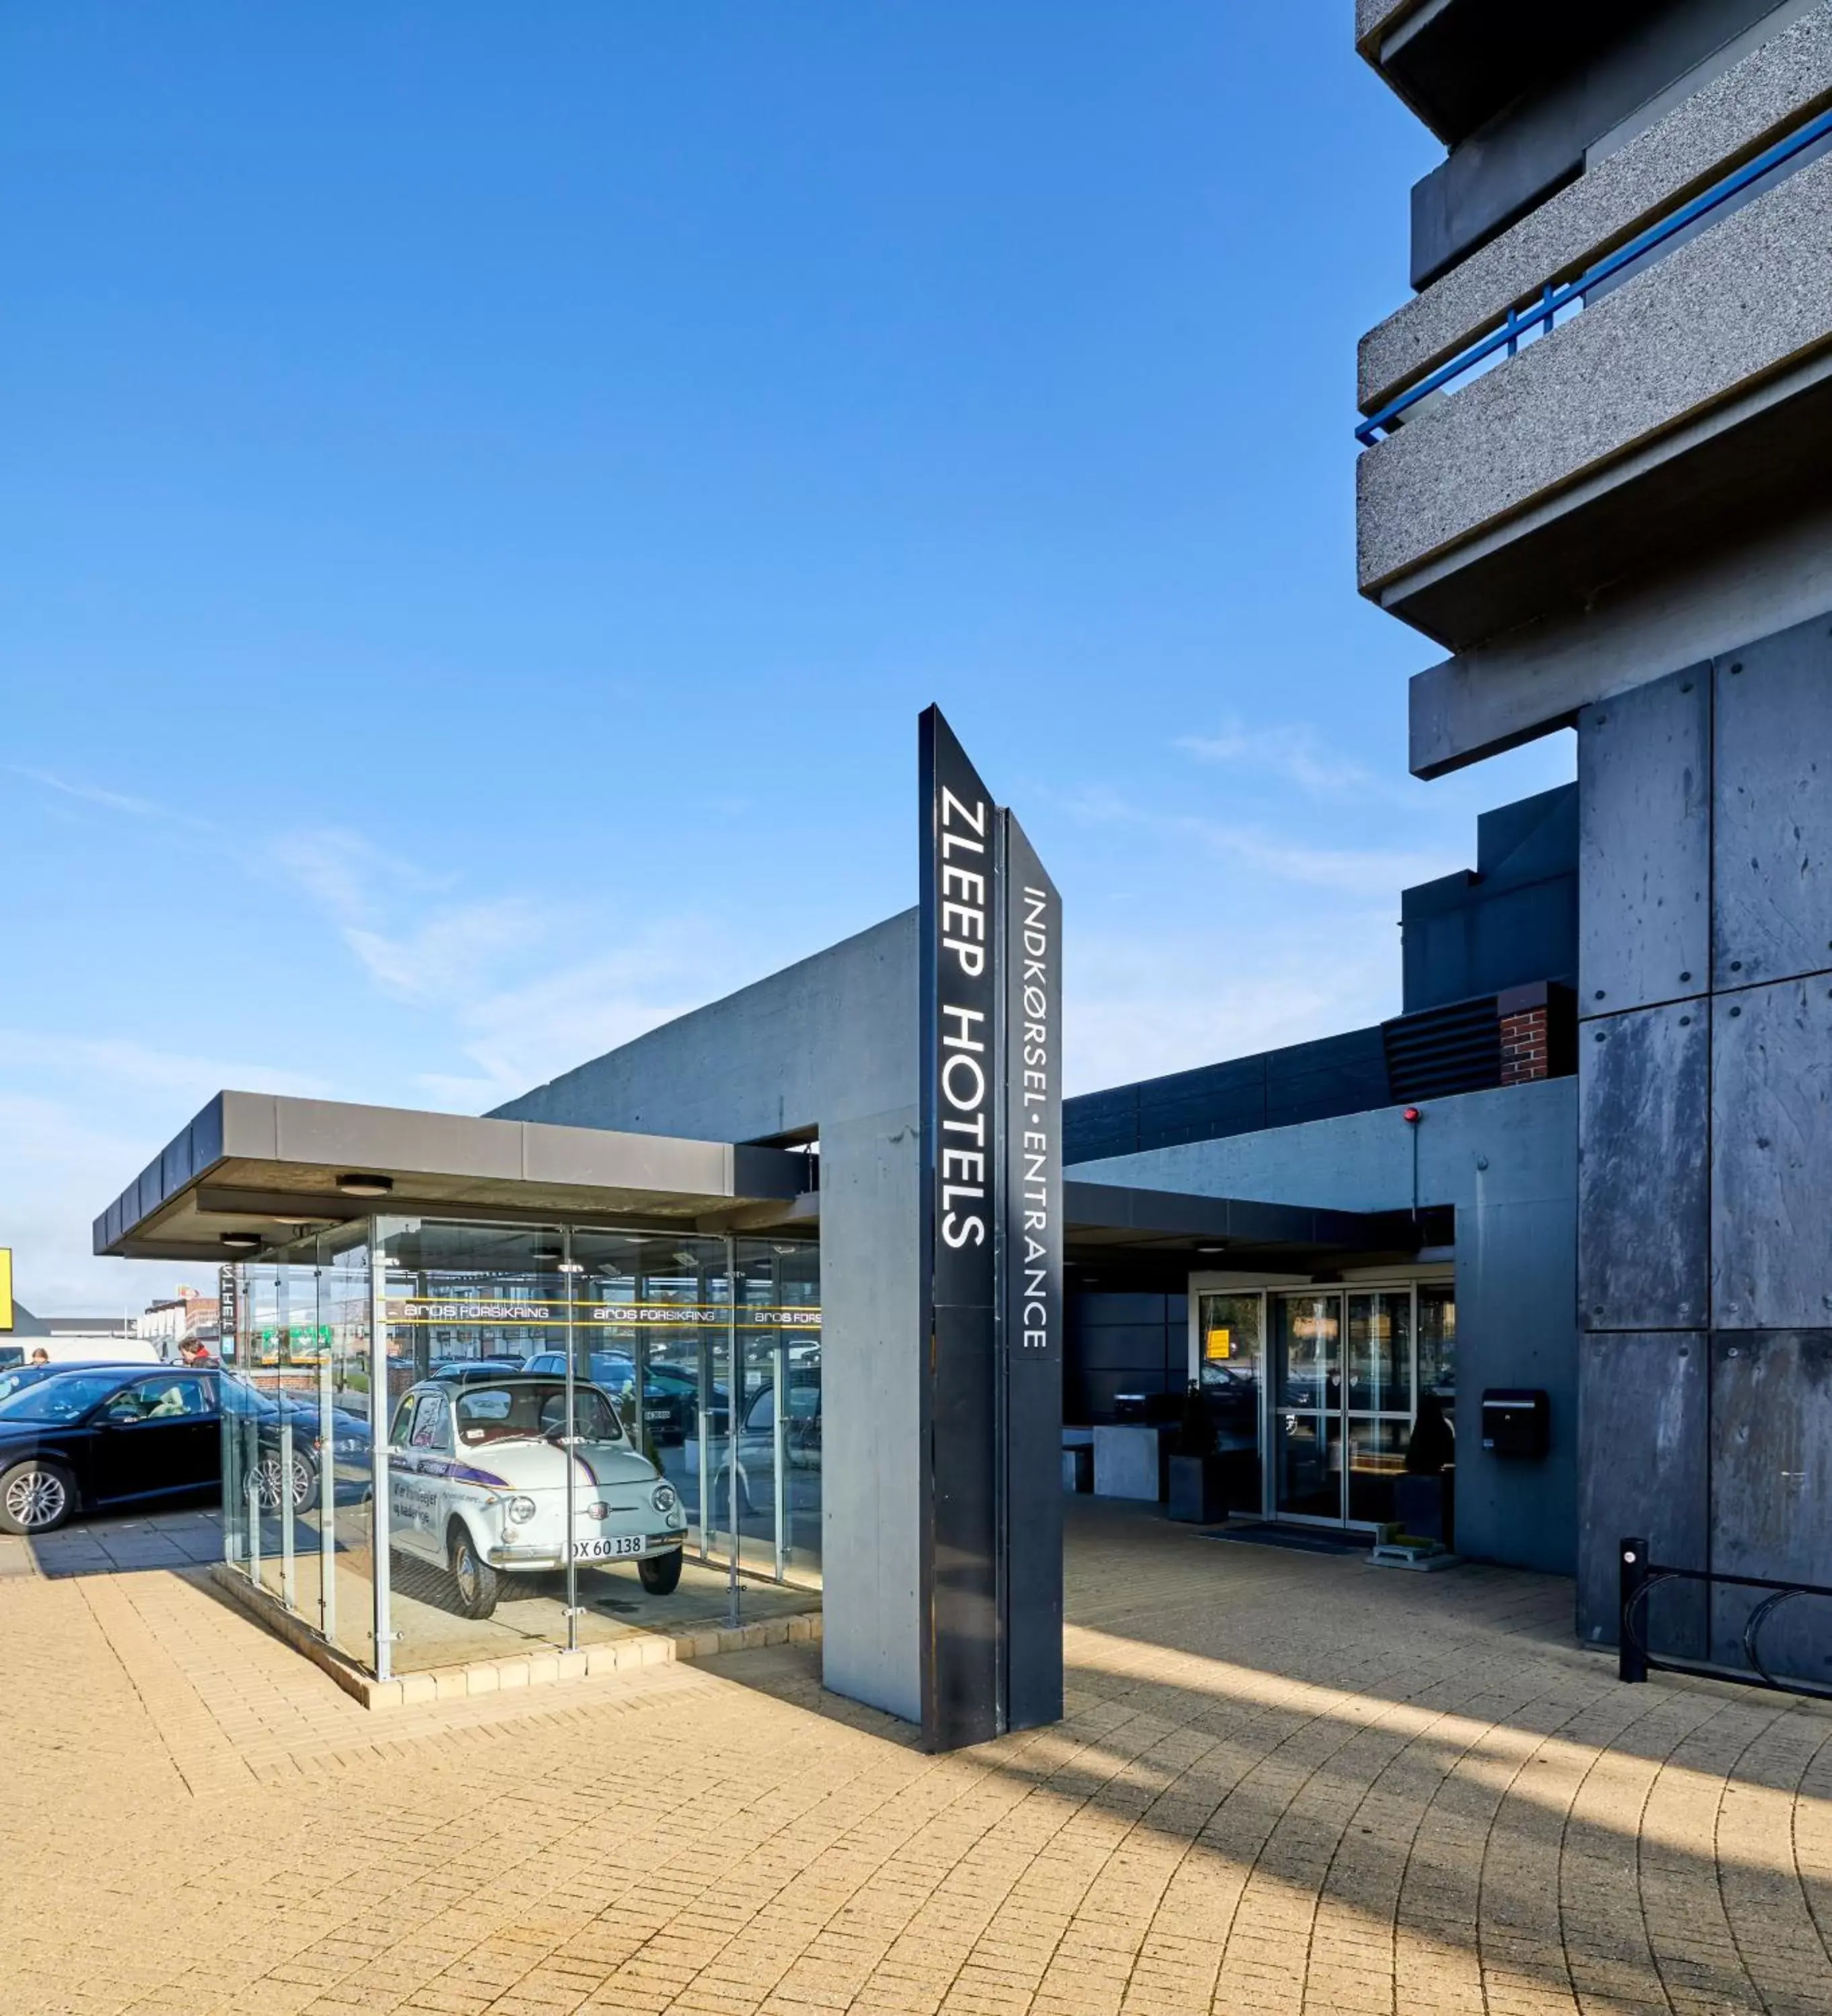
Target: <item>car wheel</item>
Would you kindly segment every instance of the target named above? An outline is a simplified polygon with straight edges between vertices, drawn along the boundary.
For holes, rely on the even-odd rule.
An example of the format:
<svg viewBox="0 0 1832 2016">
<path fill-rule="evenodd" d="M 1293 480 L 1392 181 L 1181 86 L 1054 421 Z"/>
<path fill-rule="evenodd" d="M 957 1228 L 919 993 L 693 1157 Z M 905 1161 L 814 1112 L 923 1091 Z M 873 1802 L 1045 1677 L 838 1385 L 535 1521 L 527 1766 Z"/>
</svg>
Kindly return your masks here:
<svg viewBox="0 0 1832 2016">
<path fill-rule="evenodd" d="M 77 1496 L 73 1478 L 61 1466 L 41 1459 L 27 1459 L 0 1474 L 0 1529 L 13 1534 L 31 1535 L 51 1532 L 65 1523 L 75 1510 Z"/>
<path fill-rule="evenodd" d="M 476 1621 L 487 1618 L 493 1613 L 500 1597 L 502 1578 L 496 1570 L 481 1557 L 467 1527 L 460 1521 L 454 1520 L 447 1539 L 448 1564 L 462 1615 Z"/>
<path fill-rule="evenodd" d="M 278 1450 L 268 1450 L 262 1453 L 254 1474 L 259 1510 L 265 1516 L 277 1515 L 281 1506 L 281 1460 Z M 295 1514 L 310 1510 L 315 1502 L 318 1488 L 317 1469 L 308 1456 L 295 1448 L 290 1456 L 291 1501 Z"/>
<path fill-rule="evenodd" d="M 678 1586 L 682 1570 L 683 1551 L 676 1548 L 664 1554 L 641 1558 L 638 1562 L 639 1575 L 643 1589 L 652 1595 L 665 1596 L 673 1593 Z"/>
</svg>

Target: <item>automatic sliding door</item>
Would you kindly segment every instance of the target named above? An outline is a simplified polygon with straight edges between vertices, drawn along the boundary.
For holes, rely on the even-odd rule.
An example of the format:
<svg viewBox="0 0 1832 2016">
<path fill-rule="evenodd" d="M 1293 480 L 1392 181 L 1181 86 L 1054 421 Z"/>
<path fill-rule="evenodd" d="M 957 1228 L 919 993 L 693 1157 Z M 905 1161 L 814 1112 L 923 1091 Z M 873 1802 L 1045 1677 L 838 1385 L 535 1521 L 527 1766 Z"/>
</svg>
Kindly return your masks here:
<svg viewBox="0 0 1832 2016">
<path fill-rule="evenodd" d="M 1412 1291 L 1403 1288 L 1347 1294 L 1348 1518 L 1353 1523 L 1384 1524 L 1394 1519 L 1394 1481 L 1402 1471 L 1413 1412 Z"/>
<path fill-rule="evenodd" d="M 1281 1294 L 1271 1298 L 1273 1319 L 1275 1510 L 1279 1515 L 1340 1521 L 1344 1517 L 1342 1416 L 1341 1298 L 1338 1294 Z"/>
</svg>

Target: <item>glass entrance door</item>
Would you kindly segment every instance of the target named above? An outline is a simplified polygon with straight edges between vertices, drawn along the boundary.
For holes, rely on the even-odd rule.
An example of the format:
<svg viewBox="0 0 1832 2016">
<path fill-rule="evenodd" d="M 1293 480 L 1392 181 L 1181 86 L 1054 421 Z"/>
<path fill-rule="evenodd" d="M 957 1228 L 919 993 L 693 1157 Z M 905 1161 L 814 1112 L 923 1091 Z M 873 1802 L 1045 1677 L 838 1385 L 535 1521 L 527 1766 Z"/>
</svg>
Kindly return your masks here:
<svg viewBox="0 0 1832 2016">
<path fill-rule="evenodd" d="M 1269 1509 L 1273 1515 L 1361 1525 L 1384 1524 L 1394 1519 L 1394 1481 L 1403 1470 L 1421 1376 L 1435 1391 L 1454 1391 L 1454 1304 L 1448 1283 L 1277 1294 L 1267 1297 L 1272 1352 L 1269 1440 L 1272 1457 Z"/>
<path fill-rule="evenodd" d="M 1343 1474 L 1342 1297 L 1337 1292 L 1282 1294 L 1270 1298 L 1273 1319 L 1273 1510 L 1276 1515 L 1341 1521 L 1344 1516 Z"/>
<path fill-rule="evenodd" d="M 1345 1389 L 1347 1518 L 1353 1523 L 1384 1523 L 1394 1518 L 1394 1481 L 1402 1471 L 1414 1413 L 1412 1290 L 1350 1291 L 1346 1295 L 1347 1379 Z"/>
</svg>

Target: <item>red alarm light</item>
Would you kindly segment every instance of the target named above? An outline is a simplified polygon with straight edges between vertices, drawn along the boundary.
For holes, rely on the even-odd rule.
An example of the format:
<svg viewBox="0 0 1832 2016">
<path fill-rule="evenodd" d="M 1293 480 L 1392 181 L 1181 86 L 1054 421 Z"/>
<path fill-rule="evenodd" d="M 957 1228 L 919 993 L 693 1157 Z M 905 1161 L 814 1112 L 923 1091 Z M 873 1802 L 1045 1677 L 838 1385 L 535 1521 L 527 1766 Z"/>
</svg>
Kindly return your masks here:
<svg viewBox="0 0 1832 2016">
<path fill-rule="evenodd" d="M 1402 1117 L 1404 1121 L 1409 1125 L 1415 1125 L 1420 1123 L 1423 1117 L 1420 1110 L 1416 1107 L 1409 1106 L 1403 1110 Z"/>
</svg>

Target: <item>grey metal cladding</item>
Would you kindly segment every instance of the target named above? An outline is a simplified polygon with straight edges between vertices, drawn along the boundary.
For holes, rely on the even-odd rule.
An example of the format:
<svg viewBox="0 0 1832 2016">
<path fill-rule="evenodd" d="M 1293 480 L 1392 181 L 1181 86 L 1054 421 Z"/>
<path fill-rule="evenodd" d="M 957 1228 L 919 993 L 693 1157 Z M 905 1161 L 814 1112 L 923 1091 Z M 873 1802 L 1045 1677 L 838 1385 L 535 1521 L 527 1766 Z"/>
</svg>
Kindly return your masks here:
<svg viewBox="0 0 1832 2016">
<path fill-rule="evenodd" d="M 193 1174 L 206 1170 L 224 1154 L 224 1094 L 219 1093 L 206 1104 L 193 1119 L 187 1130 L 191 1138 Z"/>
<path fill-rule="evenodd" d="M 1719 996 L 1713 1002 L 1712 1147 L 1712 1325 L 1716 1329 L 1813 1329 L 1832 1325 L 1832 995 L 1823 979 L 1786 981 Z"/>
<path fill-rule="evenodd" d="M 1674 1003 L 1587 1024 L 1579 1034 L 1578 1304 L 1581 1328 L 1596 1330 L 1676 1330 L 1704 1325 L 1708 1308 L 1709 1025 L 1701 1005 Z"/>
<path fill-rule="evenodd" d="M 1578 1636 L 1592 1643 L 1617 1642 L 1618 1540 L 1632 1535 L 1647 1538 L 1658 1561 L 1672 1566 L 1703 1569 L 1708 1564 L 1708 1336 L 1702 1331 L 1590 1334 L 1580 1339 L 1578 1353 Z M 1682 1657 L 1703 1654 L 1705 1605 L 1699 1592 L 1670 1589 L 1656 1593 L 1652 1645 Z"/>
<path fill-rule="evenodd" d="M 1715 925 L 1715 986 L 1730 988 L 1832 968 L 1832 617 L 1819 617 L 1726 654 L 1716 661 Z"/>
<path fill-rule="evenodd" d="M 1593 1017 L 1701 993 L 1708 987 L 1711 907 L 1711 668 L 1701 664 L 1584 709 L 1578 718 L 1579 799 L 1579 1014 Z"/>
<path fill-rule="evenodd" d="M 1832 1586 L 1832 1331 L 1822 1330 L 1718 1334 L 1711 1345 L 1712 1568 L 1718 1571 Z M 1832 1602 L 1815 1599 L 1788 1602 L 1761 1626 L 1757 1650 L 1771 1670 L 1832 1681 Z M 1713 1656 L 1742 1665 L 1744 1626 L 1760 1593 L 1720 1586 L 1713 1593 Z"/>
</svg>

